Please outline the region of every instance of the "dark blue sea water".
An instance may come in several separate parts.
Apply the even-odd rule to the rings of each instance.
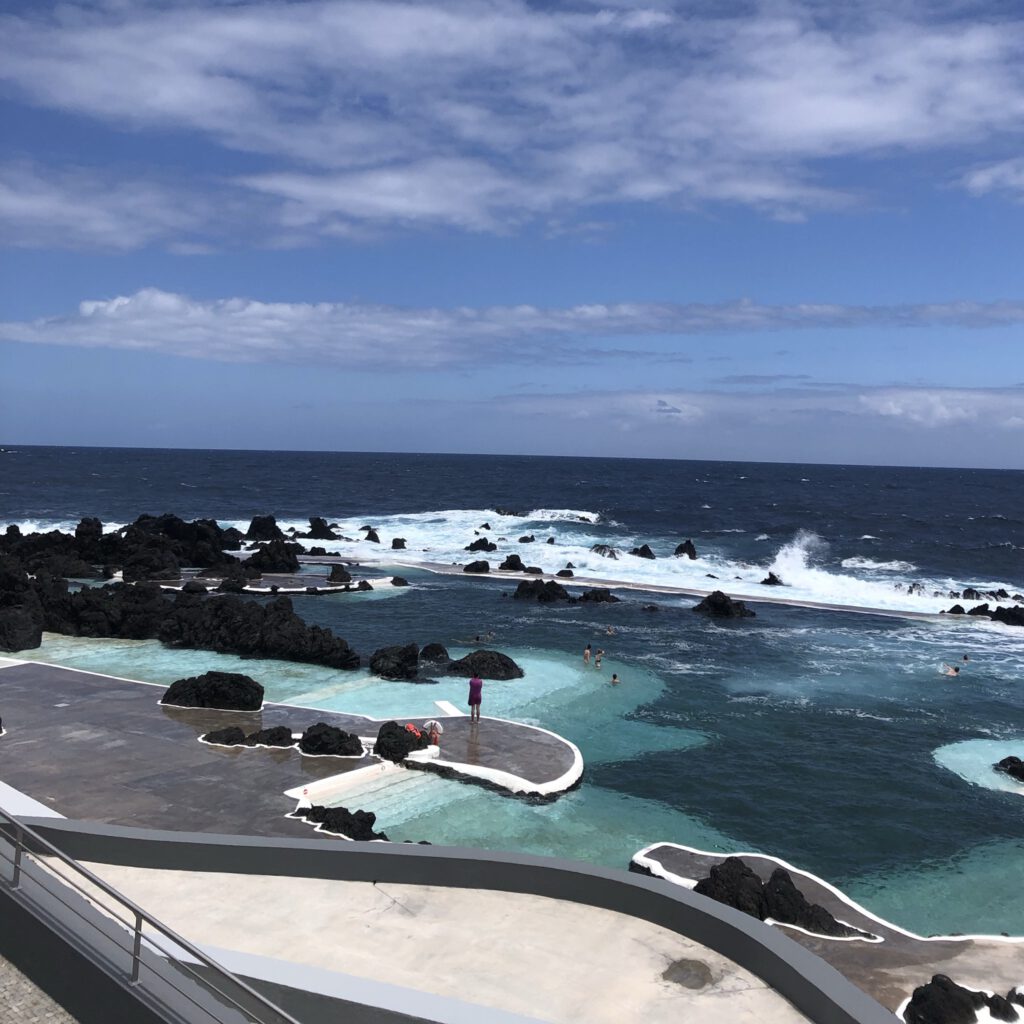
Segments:
[[[452,646],[486,630],[528,669],[525,680],[488,688],[486,712],[536,722],[577,741],[588,763],[583,786],[554,804],[539,807],[419,774],[409,791],[367,802],[390,835],[560,854],[624,866],[636,848],[661,839],[721,850],[762,850],[816,872],[903,926],[924,932],[1024,931],[1024,793],[990,771],[993,760],[1024,749],[1024,632],[986,622],[904,618],[842,610],[856,608],[932,613],[951,604],[946,592],[970,585],[1024,592],[1024,472],[522,457],[23,448],[0,455],[0,521],[46,530],[93,514],[116,526],[149,511],[244,524],[253,514],[274,513],[286,527],[322,514],[353,538],[364,523],[376,525],[384,542],[403,535],[412,561],[447,563],[469,559],[462,549],[486,521],[500,546],[551,572],[570,561],[583,573],[630,583],[615,606],[530,606],[507,598],[511,584],[402,568],[413,587],[367,598],[296,598],[298,613],[337,631],[364,654],[388,643],[438,640]],[[393,683],[268,662],[258,666],[275,698],[356,711],[411,714],[442,698],[462,703],[461,690]],[[157,682],[232,659],[162,651],[153,643],[50,639],[41,656]],[[748,599],[779,595],[759,583],[769,569],[783,577],[789,599],[839,605],[839,611],[756,604],[757,619],[718,625],[692,613],[694,599],[642,588],[723,588]],[[602,675],[581,666],[580,651],[589,642],[608,651]],[[357,540],[338,549],[389,561],[392,553]],[[970,667],[955,681],[940,674],[941,663],[967,655]],[[672,559],[675,544],[691,536],[700,559]],[[646,541],[659,557],[653,563],[627,553]],[[612,561],[589,551],[599,541],[623,552]],[[606,686],[612,670],[624,679],[620,688]]]

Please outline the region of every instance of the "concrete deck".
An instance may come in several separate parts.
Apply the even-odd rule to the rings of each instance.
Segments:
[[[65,1010],[8,961],[0,956],[0,1004],[3,1008],[4,1019],[16,1024],[75,1024],[75,1019]]]
[[[956,983],[978,990],[993,990],[1005,995],[1008,990],[1024,983],[1024,938],[1007,939],[996,936],[979,936],[924,938],[903,930],[869,912],[817,877],[772,857],[740,852],[740,858],[766,882],[775,867],[784,866],[807,899],[824,907],[838,920],[882,938],[881,942],[852,941],[813,936],[780,924],[787,935],[835,967],[853,983],[894,1012],[913,990],[937,973],[949,975]],[[712,853],[662,842],[635,854],[632,862],[658,876],[685,885],[707,876],[710,867],[721,862],[728,854]]]
[[[625,915],[555,899],[515,893],[317,879],[154,870],[89,863],[89,868],[192,942],[390,983],[560,1024],[618,1024],[633,1020],[653,1024],[677,1024],[681,1020],[728,1020],[734,1024],[801,1024],[807,1018],[758,978],[726,958],[672,932]]]
[[[205,732],[233,724],[247,731],[283,724],[297,732],[320,720],[365,737],[375,738],[382,720],[280,704],[267,704],[261,712],[248,713],[166,707],[157,703],[165,688],[41,663],[0,665],[0,704],[7,731],[0,741],[3,781],[64,816],[115,824],[205,832],[307,838],[313,833],[305,823],[284,817],[296,804],[284,791],[376,763],[376,758],[305,757],[295,748],[275,749],[227,748],[196,742]],[[446,718],[440,757],[434,763],[459,775],[519,785],[528,792],[572,785],[579,751],[560,737],[529,726],[486,718],[476,727],[465,716]]]

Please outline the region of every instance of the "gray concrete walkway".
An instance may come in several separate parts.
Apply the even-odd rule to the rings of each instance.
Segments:
[[[320,720],[365,737],[375,737],[382,722],[357,716],[284,705],[269,705],[257,713],[171,708],[158,704],[165,688],[38,663],[0,666],[0,708],[7,732],[0,740],[3,781],[65,816],[116,824],[217,833],[308,838],[313,834],[305,823],[285,817],[295,806],[283,792],[373,763],[372,758],[305,757],[296,749],[225,748],[199,743],[198,738],[210,730],[236,724],[246,731],[283,724],[298,732]],[[476,727],[465,717],[446,718],[441,752],[445,762],[508,775],[539,787],[563,777],[575,765],[576,749],[556,736],[528,726],[485,719]]]
[[[739,965],[678,934],[629,916],[575,903],[519,893],[283,877],[157,870],[89,863],[91,869],[190,941],[402,986],[560,1024],[620,1024],[627,1021],[661,1024],[690,1020],[736,1024],[803,1024],[805,1018],[785,999]]]

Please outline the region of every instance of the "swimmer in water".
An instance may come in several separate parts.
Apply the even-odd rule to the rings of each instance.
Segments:
[[[605,631],[607,635],[615,635],[615,630],[612,625],[608,625]]]
[[[617,674],[613,673],[610,682],[611,685],[618,685],[621,681]]]
[[[947,676],[954,677],[958,676],[960,672],[960,667],[944,664],[943,669],[943,674]]]

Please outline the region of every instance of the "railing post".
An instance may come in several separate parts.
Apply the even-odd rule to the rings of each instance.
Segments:
[[[142,931],[143,920],[141,915],[136,911],[135,918],[134,940],[132,958],[131,983],[138,984],[140,975],[141,953]]]
[[[13,870],[11,888],[15,890],[20,888],[21,865],[24,846],[23,839],[23,831],[20,826],[15,825],[15,845]]]

